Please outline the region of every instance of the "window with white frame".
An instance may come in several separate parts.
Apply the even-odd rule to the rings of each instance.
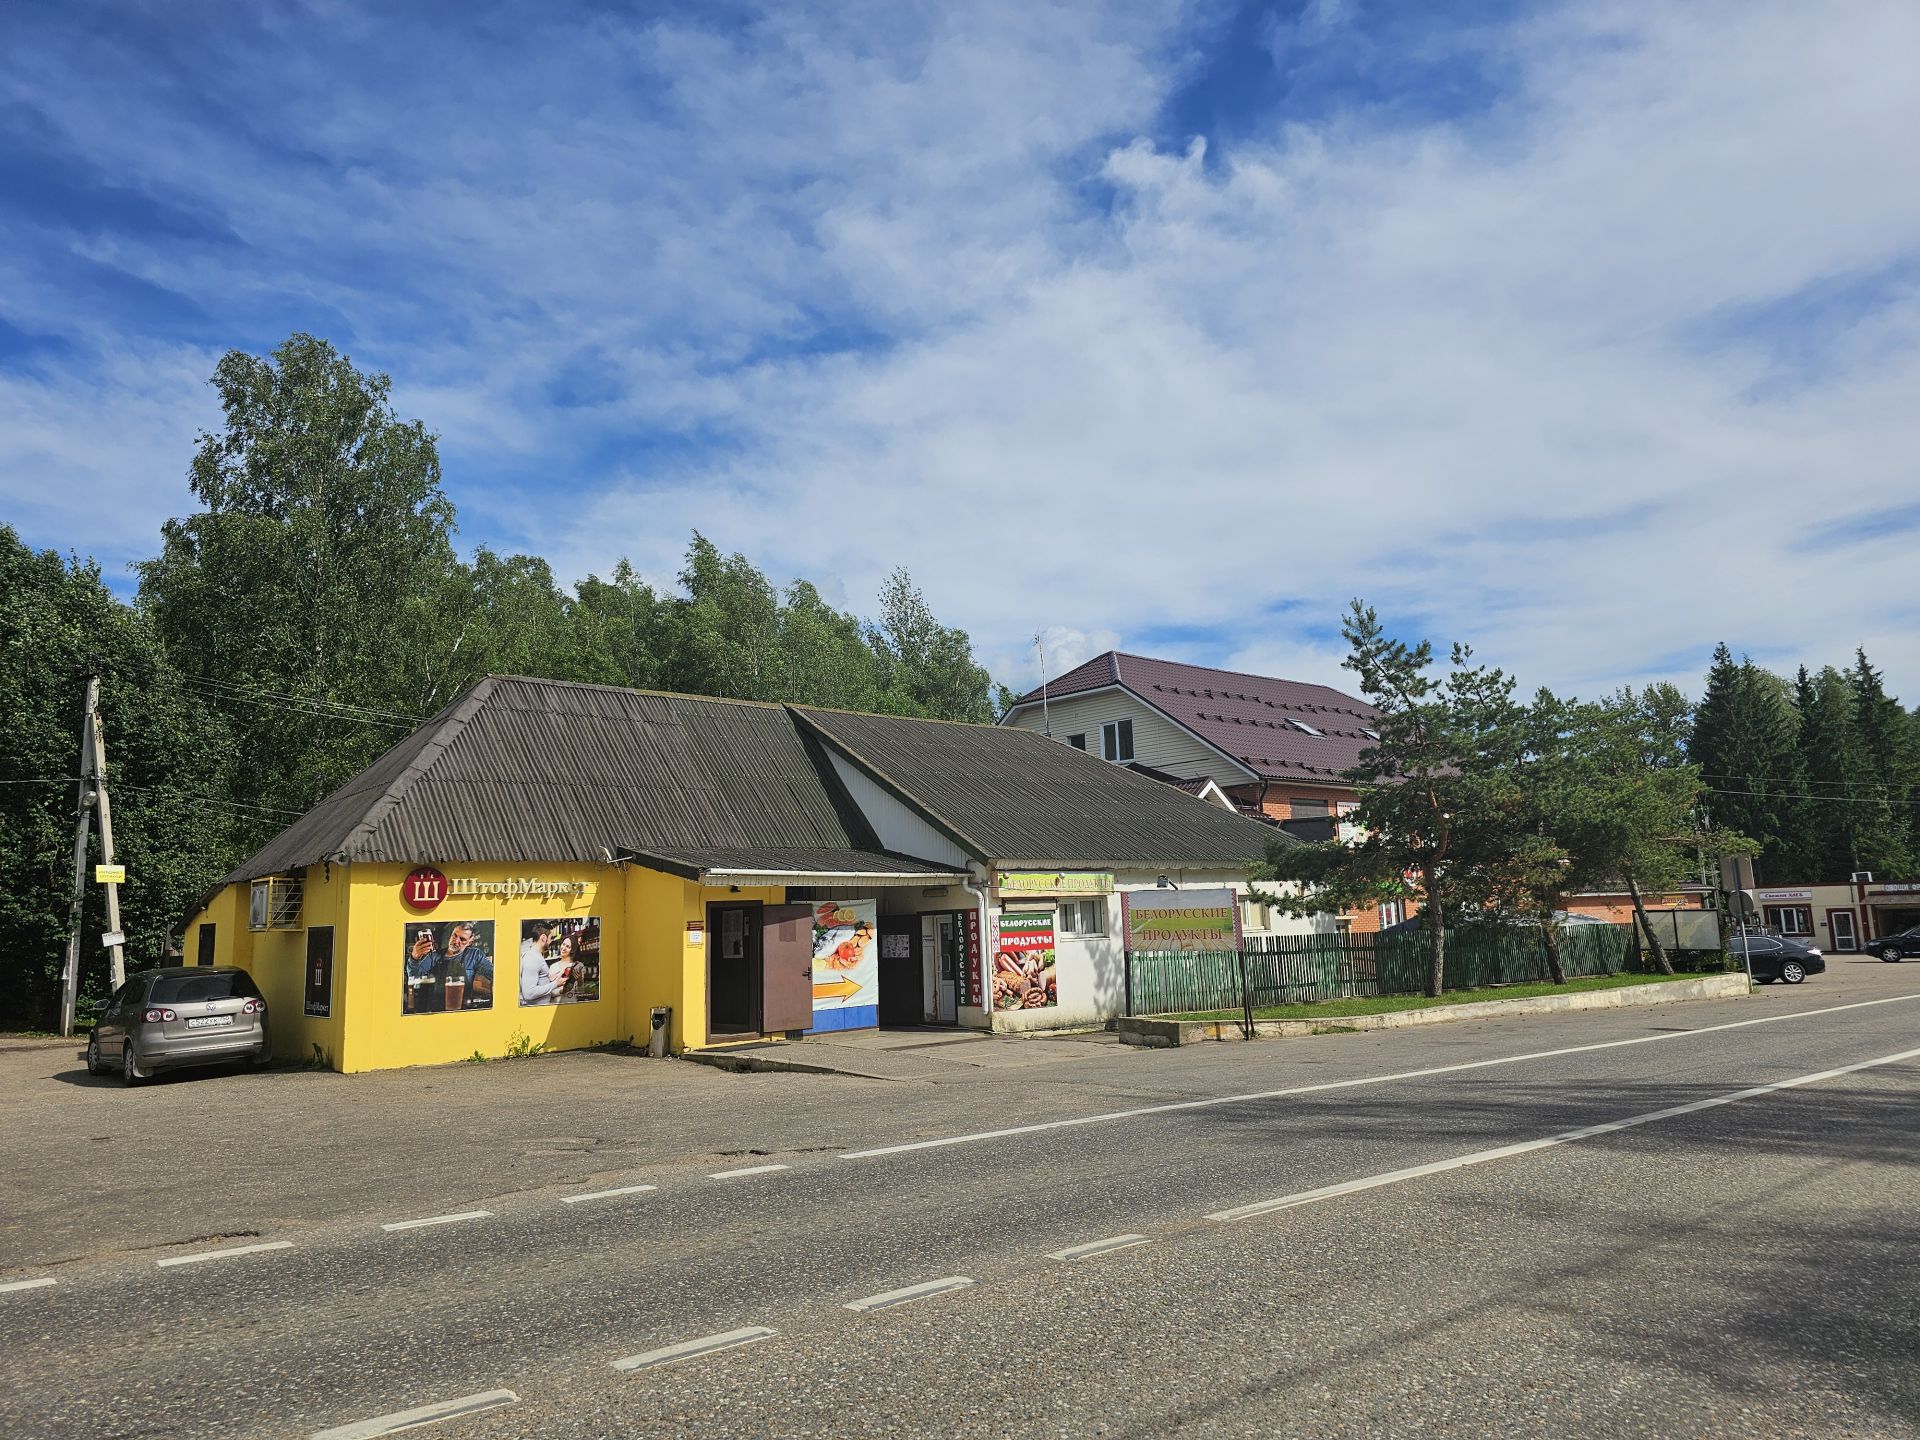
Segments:
[[[1085,733],[1076,733],[1066,736],[1066,744],[1073,748],[1083,751],[1087,750],[1087,737]]]
[[[1406,903],[1402,898],[1382,903],[1378,906],[1378,917],[1380,929],[1386,929],[1403,922],[1406,918]]]
[[[1813,934],[1811,906],[1778,906],[1770,905],[1765,907],[1765,924],[1783,935],[1806,936]]]
[[[1131,762],[1134,757],[1133,723],[1131,719],[1125,719],[1115,722],[1108,722],[1102,726],[1103,757],[1107,760],[1122,763]]]
[[[1255,932],[1264,932],[1271,929],[1271,907],[1256,900],[1249,899],[1242,901],[1242,923],[1245,930]]]
[[[1104,898],[1061,902],[1058,908],[1057,923],[1059,933],[1067,935],[1096,936],[1106,934],[1106,902]]]

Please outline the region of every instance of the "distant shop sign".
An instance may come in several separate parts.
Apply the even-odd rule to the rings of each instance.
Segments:
[[[1111,893],[1114,888],[1113,875],[1108,872],[1006,872],[999,875],[998,888],[1002,893],[1067,894],[1102,895]]]

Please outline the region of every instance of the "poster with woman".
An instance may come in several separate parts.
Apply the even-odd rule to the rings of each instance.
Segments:
[[[525,1007],[597,1001],[599,997],[601,925],[597,917],[524,920],[519,961],[519,1003]]]
[[[878,1025],[877,901],[822,901],[813,908],[813,1032],[866,1028]]]
[[[435,922],[407,922],[403,963],[403,1014],[426,1014],[488,1009],[493,1005],[494,963],[494,922],[490,920],[450,920]]]

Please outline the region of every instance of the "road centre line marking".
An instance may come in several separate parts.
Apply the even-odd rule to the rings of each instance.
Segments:
[[[706,1177],[710,1179],[727,1179],[740,1178],[790,1169],[787,1164],[769,1164],[752,1166],[712,1173]]]
[[[1062,1261],[1071,1261],[1088,1258],[1151,1243],[1148,1237],[1136,1234],[1124,1234],[1048,1253],[1047,1258]]]
[[[28,1280],[0,1283],[0,1293],[29,1290],[33,1289],[53,1286],[57,1284],[57,1280],[53,1277],[42,1277]]]
[[[163,1258],[155,1262],[158,1267],[180,1266],[252,1254],[293,1248],[293,1242],[282,1240]]]
[[[391,1232],[434,1226],[490,1217],[492,1212],[484,1210],[475,1210],[382,1224],[382,1229]]]
[[[633,1372],[734,1348],[771,1337],[777,1332],[767,1327],[745,1327],[676,1344],[611,1362],[616,1370]]]
[[[1870,1060],[1792,1078],[1511,1145],[1473,1152],[1445,1160],[1398,1170],[1211,1213],[1205,1218],[1222,1222],[1248,1218],[1555,1147],[1794,1088],[1811,1085],[1864,1070],[1920,1058],[1920,1047]]]
[[[561,1196],[561,1203],[573,1204],[639,1193],[656,1191],[658,1187],[650,1184],[637,1184],[600,1191]]]
[[[864,1312],[877,1311],[930,1296],[959,1290],[972,1286],[975,1282],[970,1277],[952,1276],[871,1296],[845,1304],[842,1308]]]
[[[1371,1086],[1603,1050],[1690,1038],[1729,1030],[1918,999],[1918,993],[1736,1021],[1684,1031],[1662,1033],[1388,1074],[1265,1091],[1174,1102],[842,1153],[839,1158],[849,1160],[873,1158],[1155,1115]]]
[[[518,1402],[520,1397],[513,1391],[502,1389],[482,1392],[348,1424],[314,1433],[309,1440],[367,1440],[443,1420],[473,1414]]]

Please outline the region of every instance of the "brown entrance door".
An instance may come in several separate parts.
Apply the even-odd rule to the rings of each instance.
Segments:
[[[762,1011],[761,1026],[763,1033],[807,1030],[813,1023],[812,953],[813,949],[812,906],[805,905],[768,905],[762,909]]]

